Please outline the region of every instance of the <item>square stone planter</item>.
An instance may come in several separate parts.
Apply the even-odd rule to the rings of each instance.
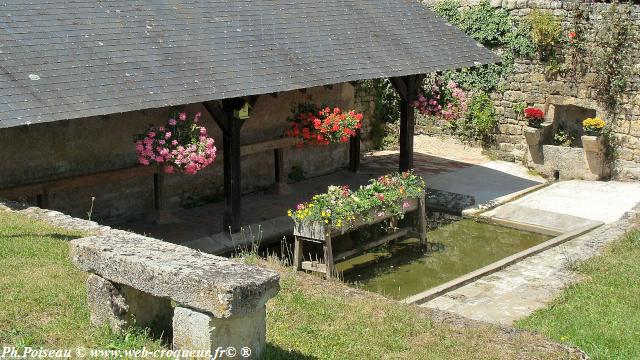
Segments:
[[[586,161],[590,172],[591,172],[596,179],[602,179],[608,175],[608,169],[605,163],[606,153],[606,147],[605,138],[602,136],[594,136],[586,135],[581,137]]]
[[[585,135],[581,137],[583,148],[587,152],[604,153],[606,148],[605,140],[603,136],[595,136]]]
[[[545,132],[543,128],[539,128],[525,127],[523,131],[526,142],[528,146],[534,146],[543,145],[544,141],[544,132]]]

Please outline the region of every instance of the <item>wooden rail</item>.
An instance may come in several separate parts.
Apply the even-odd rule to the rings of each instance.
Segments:
[[[158,173],[158,167],[154,166],[148,166],[136,165],[130,167],[62,178],[54,180],[43,181],[30,184],[0,189],[0,197],[11,199],[17,199],[23,197],[36,196],[38,199],[38,206],[44,208],[48,207],[48,195],[59,191],[82,187],[97,186],[140,177],[153,176]],[[299,140],[292,138],[280,138],[241,146],[241,156],[245,156],[268,151],[273,150],[274,152],[276,172],[275,179],[277,184],[284,183],[282,154],[285,149],[294,146]],[[223,158],[224,154],[221,150],[218,154],[218,161]],[[158,206],[158,199],[155,199],[156,208]],[[158,189],[154,189],[154,194],[158,194]],[[155,181],[154,186],[159,186]],[[282,189],[282,185],[277,188]]]

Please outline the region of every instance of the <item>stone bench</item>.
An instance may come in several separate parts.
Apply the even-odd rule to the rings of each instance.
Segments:
[[[131,325],[143,326],[160,325],[173,328],[173,349],[204,350],[233,347],[239,350],[248,346],[252,352],[251,358],[260,358],[264,351],[266,330],[265,307],[267,300],[276,295],[279,290],[279,275],[273,271],[247,265],[224,258],[199,252],[185,247],[133,234],[121,234],[90,237],[73,240],[70,244],[71,260],[81,269],[91,274],[87,279],[88,301],[92,323],[97,326],[107,324],[117,332]]]

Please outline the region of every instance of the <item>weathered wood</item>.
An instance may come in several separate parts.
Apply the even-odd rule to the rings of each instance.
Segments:
[[[392,233],[384,236],[376,240],[363,245],[355,249],[345,251],[334,256],[334,262],[337,262],[345,260],[353,256],[363,252],[370,249],[383,245],[391,241],[404,236],[409,233],[409,229],[400,229]]]
[[[296,270],[300,270],[302,269],[303,257],[303,242],[301,238],[295,235],[294,240],[294,257],[293,264]]]
[[[352,231],[361,227],[378,223],[393,217],[391,214],[379,213],[374,210],[369,218],[366,219],[361,217],[356,219],[352,225],[348,228],[332,228],[320,222],[308,223],[294,223],[294,235],[302,237],[306,239],[314,239],[321,242],[326,242],[326,240],[332,236],[337,236]],[[407,206],[403,210],[404,213],[415,211],[418,207],[418,198],[408,198],[403,201],[407,201]]]
[[[299,140],[294,138],[286,137],[255,143],[249,144],[241,146],[241,156],[245,156],[258,153],[265,152],[270,150],[279,149],[289,148],[297,144]]]
[[[360,129],[357,129],[355,136],[351,137],[349,147],[349,170],[352,172],[358,172],[360,167],[360,161],[361,133]]]
[[[324,258],[326,266],[326,275],[327,279],[332,278],[335,274],[335,266],[333,256],[332,243],[332,239],[330,235],[325,241],[323,245],[324,254]]]
[[[414,131],[415,129],[415,110],[410,103],[417,97],[417,85],[415,76],[406,76],[403,83],[406,85],[406,96],[401,99],[400,106],[401,117],[400,118],[400,146],[399,169],[400,172],[408,171],[413,168]]]
[[[19,186],[0,189],[0,197],[12,199],[27,196],[35,196],[47,193],[52,193],[61,190],[83,187],[96,186],[143,176],[149,176],[157,172],[157,168],[153,167],[139,166],[132,167],[95,173],[64,178]]]
[[[423,196],[419,199],[418,206],[418,214],[419,218],[418,221],[418,225],[420,233],[420,243],[423,251],[427,251],[427,237],[426,214],[426,204],[425,197]]]
[[[305,261],[301,263],[300,269],[310,271],[323,273],[327,274],[327,268],[326,264],[315,261]]]

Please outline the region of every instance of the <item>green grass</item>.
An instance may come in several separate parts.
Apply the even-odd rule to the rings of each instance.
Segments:
[[[275,262],[254,261],[263,266],[268,266],[280,272],[282,289],[278,295],[267,303],[267,358],[276,360],[297,359],[510,359],[518,358],[553,359],[569,358],[566,353],[540,336],[526,332],[506,332],[493,326],[469,324],[463,321],[451,324],[433,320],[429,312],[421,308],[404,305],[377,295],[355,290],[337,281],[326,281],[314,276],[294,272]],[[85,285],[86,275],[76,269],[68,259],[68,241],[83,234],[67,232],[29,219],[20,215],[0,211],[0,346],[26,346],[52,348],[72,348],[77,347],[119,349],[156,349],[169,346],[153,339],[143,330],[132,330],[125,334],[113,334],[105,328],[93,328],[90,324],[86,302]]]
[[[603,255],[591,259],[578,265],[577,269],[585,279],[565,290],[560,297],[547,307],[522,320],[517,325],[522,328],[539,331],[559,341],[579,347],[594,359],[640,359],[640,230],[635,230],[607,249]]]
[[[0,305],[0,345],[58,348],[79,346],[121,349],[146,346],[150,348],[159,348],[160,342],[149,339],[143,331],[132,331],[126,334],[114,334],[105,328],[94,329],[90,326],[89,315],[86,304],[85,274],[77,270],[71,263],[68,257],[68,241],[84,234],[65,231],[27,218],[18,214],[0,211]]]

